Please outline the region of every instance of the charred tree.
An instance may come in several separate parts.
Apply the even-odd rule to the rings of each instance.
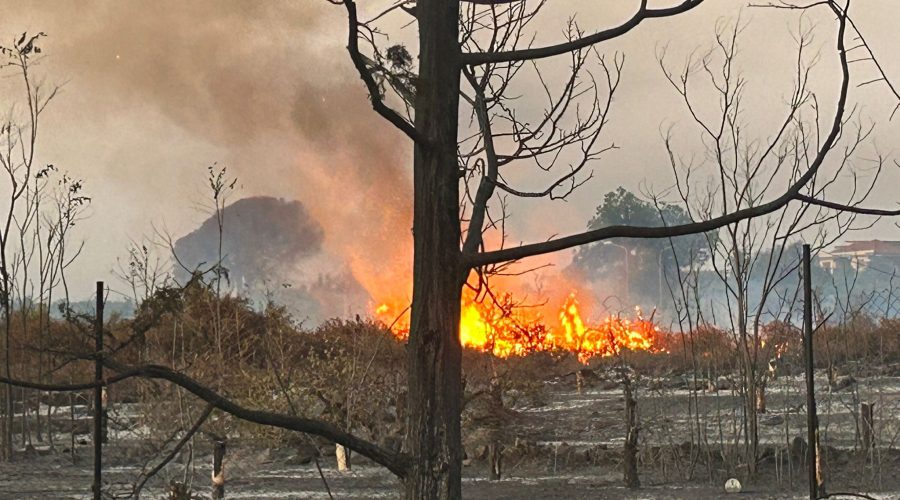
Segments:
[[[461,431],[462,388],[461,347],[458,339],[461,291],[468,272],[461,263],[459,212],[459,170],[457,159],[460,48],[458,42],[458,1],[423,2],[416,7],[419,30],[420,64],[416,87],[415,130],[420,139],[415,143],[413,173],[414,195],[413,231],[414,238],[413,287],[411,326],[408,345],[409,363],[408,419],[406,449],[414,459],[405,482],[406,498],[456,499],[461,497],[461,474],[462,464]]]

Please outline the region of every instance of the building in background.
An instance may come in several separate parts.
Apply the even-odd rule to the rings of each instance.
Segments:
[[[851,241],[838,245],[827,251],[822,251],[819,255],[818,260],[821,267],[833,273],[836,269],[848,266],[854,269],[862,270],[872,267],[887,272],[892,272],[900,267],[900,241],[875,240]]]

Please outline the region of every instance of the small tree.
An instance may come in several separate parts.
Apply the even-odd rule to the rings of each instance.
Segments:
[[[782,183],[795,181],[804,173],[817,146],[815,137],[820,127],[816,97],[807,84],[811,67],[805,55],[812,34],[806,30],[797,35],[798,51],[794,88],[775,134],[763,142],[746,137],[749,126],[742,112],[749,82],[740,71],[736,60],[738,40],[743,27],[739,20],[734,25],[719,24],[713,50],[694,59],[689,59],[678,74],[672,71],[664,53],[660,55],[661,68],[701,134],[705,160],[684,162],[670,131],[664,139],[675,176],[679,176],[677,189],[690,219],[709,218],[723,211],[755,208],[766,201],[768,193]],[[739,353],[740,393],[745,405],[740,424],[745,444],[743,458],[751,473],[755,472],[759,447],[757,414],[764,408],[766,382],[768,377],[766,350],[762,327],[768,322],[790,319],[800,295],[800,251],[795,244],[803,232],[817,250],[828,245],[854,227],[856,214],[811,204],[794,204],[774,213],[735,222],[707,234],[704,243],[712,274],[704,290],[694,292],[711,306],[706,318],[729,328]],[[840,174],[852,168],[851,163],[870,134],[873,127],[849,124],[853,111],[841,126],[840,143],[842,153],[833,155],[830,166],[803,188],[801,196],[811,199],[826,198]],[[885,160],[877,158],[870,185],[852,185],[854,197],[843,203],[849,207],[860,205],[870,193]],[[711,119],[692,89],[710,87],[721,107]],[[706,180],[693,185],[687,179],[701,175],[705,166],[717,182],[710,187]]]
[[[571,269],[588,280],[603,280],[603,284],[618,283],[620,288],[630,290],[629,294],[620,293],[620,300],[627,301],[629,295],[633,303],[622,303],[626,308],[639,304],[667,310],[666,299],[668,295],[665,284],[674,278],[673,273],[676,262],[691,262],[703,264],[706,254],[700,249],[705,249],[708,241],[701,235],[692,235],[669,240],[662,239],[642,240],[612,240],[593,243],[577,248],[572,264]],[[665,203],[655,204],[640,198],[631,192],[621,187],[604,195],[603,201],[588,224],[588,230],[614,225],[658,226],[683,224],[692,221],[687,211],[678,205]]]
[[[59,88],[47,85],[33,73],[33,65],[39,60],[44,32],[33,35],[23,33],[9,46],[0,46],[0,68],[9,70],[14,82],[13,99],[7,115],[0,125],[0,166],[5,174],[3,212],[0,216],[0,310],[4,318],[3,340],[4,372],[7,377],[11,376],[14,361],[12,353],[15,343],[13,338],[14,316],[18,313],[19,342],[25,346],[30,341],[31,317],[38,312],[38,340],[35,347],[40,353],[36,377],[45,381],[45,343],[51,306],[56,288],[62,284],[67,297],[65,271],[80,253],[80,247],[68,248],[71,230],[81,219],[90,200],[83,192],[84,186],[82,181],[58,170],[53,164],[40,166],[38,150],[43,115]],[[4,419],[1,426],[0,458],[9,459],[12,452],[13,397],[11,386],[5,385]],[[23,443],[31,437],[26,428],[27,402],[23,395],[22,435]],[[37,436],[41,439],[40,419],[38,415]],[[28,369],[26,364],[20,363],[24,371]]]

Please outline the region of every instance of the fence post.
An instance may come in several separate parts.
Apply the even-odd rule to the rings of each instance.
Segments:
[[[862,444],[864,452],[868,455],[874,448],[875,443],[874,424],[873,414],[875,403],[871,402],[872,403],[862,403],[861,407],[862,419]]]
[[[103,379],[103,367],[101,357],[103,346],[103,314],[104,284],[101,280],[96,285],[95,347],[95,380],[97,384],[94,389],[93,441],[94,449],[94,469],[92,490],[94,500],[101,500],[102,474],[102,446],[104,439],[104,416],[103,389],[100,384]]]
[[[225,483],[224,458],[226,451],[226,442],[224,437],[220,438],[215,438],[213,454],[212,487],[212,499],[219,500],[225,498]]]
[[[814,375],[812,308],[811,263],[810,248],[809,244],[804,244],[802,250],[803,290],[804,299],[803,316],[803,340],[805,356],[805,370],[807,390],[807,416],[809,461],[808,465],[809,483],[809,494],[810,500],[817,500],[821,482],[821,472],[818,439],[818,424],[816,410]]]

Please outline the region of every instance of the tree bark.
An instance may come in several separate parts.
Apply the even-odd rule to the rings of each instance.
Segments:
[[[461,347],[458,339],[461,289],[466,275],[461,265],[459,207],[459,178],[456,152],[460,77],[458,32],[459,0],[431,0],[416,5],[419,24],[420,66],[416,87],[415,126],[422,140],[416,143],[414,154],[414,277],[410,335],[408,344],[409,376],[407,451],[414,458],[405,482],[406,497],[410,499],[461,499],[461,477],[462,459],[460,421],[461,405]]]

